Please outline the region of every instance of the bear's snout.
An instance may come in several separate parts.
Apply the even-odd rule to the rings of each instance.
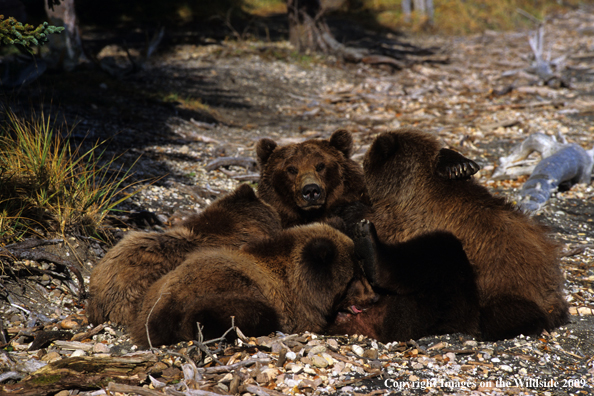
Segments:
[[[307,172],[297,179],[296,188],[297,198],[300,194],[300,199],[297,201],[299,206],[303,209],[307,210],[308,209],[318,208],[325,204],[326,200],[326,192],[323,186],[323,181],[318,178],[313,172]]]
[[[307,201],[312,203],[317,201],[320,199],[322,191],[321,187],[317,184],[313,183],[305,185],[302,189],[302,192],[303,198]]]

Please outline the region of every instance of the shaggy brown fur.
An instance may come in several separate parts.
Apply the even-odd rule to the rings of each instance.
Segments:
[[[326,220],[334,208],[347,202],[360,201],[368,203],[362,169],[357,163],[350,159],[353,143],[351,134],[344,130],[338,130],[327,140],[314,139],[295,144],[279,146],[271,139],[263,139],[258,142],[257,153],[261,174],[258,190],[259,197],[273,206],[278,211],[284,228],[297,225]]]
[[[333,334],[363,334],[383,342],[405,341],[431,335],[461,332],[477,336],[479,332],[479,311],[477,290],[473,270],[459,240],[449,232],[437,231],[421,235],[399,244],[385,244],[380,242],[371,223],[365,221],[357,225],[354,239],[357,253],[365,255],[365,272],[374,289],[380,296],[379,302],[357,316],[342,312],[328,331]]]
[[[248,336],[266,335],[276,330],[290,333],[308,331],[321,332],[339,311],[355,305],[373,303],[376,297],[354,255],[354,245],[351,239],[330,226],[318,223],[284,230],[274,238],[245,245],[240,249],[215,249],[192,254],[185,262],[153,284],[147,293],[131,328],[132,340],[143,346],[148,346],[146,322],[152,345],[168,344],[197,338],[197,323],[203,324],[202,334],[207,339],[219,337],[231,326],[231,316],[235,317],[235,324]]]
[[[481,329],[482,338],[491,340],[514,337],[519,334],[536,334],[566,323],[568,319],[568,306],[563,293],[563,279],[558,263],[558,245],[547,236],[546,229],[519,211],[503,199],[495,197],[473,180],[459,181],[445,179],[436,169],[439,159],[440,147],[437,139],[431,135],[414,129],[403,129],[378,135],[364,158],[365,179],[374,210],[366,217],[376,225],[380,241],[393,244],[405,241],[432,230],[447,230],[460,239],[476,274],[480,301]]]
[[[163,233],[132,232],[110,250],[92,272],[90,284],[90,298],[87,308],[87,315],[92,323],[98,324],[108,320],[127,325],[134,314],[137,304],[151,284],[183,262],[189,253],[199,249],[227,246],[236,247],[278,233],[281,229],[280,220],[273,208],[256,197],[255,193],[249,185],[241,185],[232,193],[215,201],[202,212],[189,218],[178,226]]]

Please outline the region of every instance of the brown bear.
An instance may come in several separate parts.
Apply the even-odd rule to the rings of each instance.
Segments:
[[[377,297],[364,276],[362,268],[355,254],[353,240],[327,224],[316,223],[284,230],[274,237],[245,245],[239,249],[215,249],[193,253],[186,261],[153,284],[147,292],[130,329],[133,341],[144,347],[148,346],[147,331],[152,345],[170,344],[184,340],[198,339],[198,322],[203,326],[202,335],[207,339],[219,337],[232,326],[231,315],[235,317],[234,322],[246,336],[266,335],[275,330],[290,333],[307,331],[322,332],[339,311],[346,310],[356,313],[365,305],[375,302]]]
[[[227,246],[237,248],[246,243],[277,234],[281,229],[280,220],[275,210],[257,197],[253,189],[248,184],[242,184],[233,192],[216,200],[202,212],[190,217],[179,225],[162,233],[131,232],[105,255],[91,274],[90,287],[90,297],[87,307],[87,315],[92,323],[98,324],[110,320],[117,323],[126,324],[132,319],[136,305],[151,284],[183,262],[189,253],[199,249]]]
[[[436,231],[420,235],[405,242],[394,244],[387,244],[380,242],[373,226],[369,221],[365,220],[356,225],[353,238],[358,255],[363,255],[364,268],[368,279],[380,297],[377,303],[357,315],[341,311],[327,331],[332,334],[363,334],[382,342],[405,341],[431,335],[462,332],[476,336],[479,332],[479,315],[478,296],[473,269],[458,239],[449,232]]]
[[[558,245],[548,237],[546,229],[522,213],[504,199],[492,196],[487,189],[471,179],[462,181],[446,179],[440,169],[440,144],[434,136],[415,129],[404,129],[380,134],[370,146],[363,163],[366,183],[372,203],[372,210],[364,216],[374,223],[380,240],[388,244],[395,244],[409,240],[428,231],[443,230],[453,233],[461,242],[475,271],[479,295],[481,335],[483,339],[494,340],[513,337],[520,334],[532,335],[540,333],[544,329],[551,329],[568,322],[568,307],[563,290],[563,278],[558,263]]]
[[[350,158],[353,146],[352,134],[345,130],[336,130],[328,140],[312,139],[300,143],[278,146],[272,139],[262,139],[258,142],[256,151],[261,174],[258,189],[258,196],[277,210],[281,218],[282,224],[285,228],[297,225],[326,220],[333,208],[348,202],[359,201],[369,204],[361,166]]]

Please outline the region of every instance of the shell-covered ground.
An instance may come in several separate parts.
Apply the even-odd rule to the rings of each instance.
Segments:
[[[122,206],[127,211],[111,219],[116,240],[131,228],[144,228],[153,232],[168,226],[189,213],[201,210],[219,195],[233,189],[242,179],[254,181],[253,161],[212,169],[211,162],[222,157],[255,157],[254,146],[259,138],[270,137],[281,143],[328,137],[338,127],[352,131],[357,149],[354,157],[360,159],[377,133],[401,126],[416,126],[439,136],[448,146],[475,160],[483,168],[475,177],[495,193],[514,199],[526,176],[513,180],[490,179],[499,159],[534,132],[541,132],[592,149],[594,140],[594,9],[585,8],[552,16],[544,24],[544,59],[554,61],[557,80],[547,85],[529,70],[534,58],[528,41],[535,31],[491,32],[465,37],[410,37],[387,34],[374,36],[375,44],[401,53],[407,66],[401,70],[385,65],[348,64],[330,57],[298,55],[285,41],[235,41],[190,37],[171,31],[166,47],[149,60],[142,71],[114,76],[90,68],[59,75],[46,75],[17,94],[17,103],[43,103],[76,125],[74,138],[109,139],[108,152],[122,155],[118,163],[131,164],[141,155],[133,176],[138,180],[158,178]],[[564,192],[556,192],[536,217],[548,226],[565,249],[560,264],[565,276],[572,323],[538,337],[519,337],[492,344],[456,334],[385,345],[363,337],[326,337],[314,334],[284,335],[245,339],[233,345],[190,343],[164,348],[154,353],[140,351],[130,343],[125,330],[109,323],[93,328],[84,321],[84,302],[77,301],[78,283],[62,268],[46,261],[2,259],[6,269],[0,281],[0,313],[6,342],[0,355],[0,377],[3,394],[104,394],[108,387],[113,392],[148,394],[205,394],[197,391],[267,395],[292,394],[491,394],[592,394],[594,386],[594,185],[579,184]],[[92,268],[111,245],[74,235],[42,249],[79,263],[86,283]],[[120,72],[130,64],[117,36],[100,41],[89,30],[84,36],[101,61]],[[60,330],[57,340],[30,347],[33,335]],[[139,224],[133,213],[153,212],[164,225]],[[350,45],[366,43],[362,38]]]

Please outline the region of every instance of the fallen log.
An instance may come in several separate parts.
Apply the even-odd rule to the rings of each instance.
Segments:
[[[580,183],[590,183],[594,161],[594,148],[587,151],[576,143],[559,142],[553,137],[540,133],[535,133],[513,148],[510,155],[500,158],[498,167],[492,175],[492,179],[500,179],[513,178],[526,174],[532,174],[518,192],[518,205],[524,212],[532,213],[541,209],[550,197],[551,193],[561,185],[571,186]],[[541,153],[541,159],[537,164],[525,160],[534,151]]]
[[[139,355],[116,357],[69,357],[49,364],[38,370],[17,383],[6,385],[0,388],[0,395],[15,395],[34,396],[53,393],[65,389],[97,389],[108,386],[109,382],[117,381],[129,385],[137,385],[146,379],[148,368],[158,361],[157,356],[153,354],[148,353]]]

